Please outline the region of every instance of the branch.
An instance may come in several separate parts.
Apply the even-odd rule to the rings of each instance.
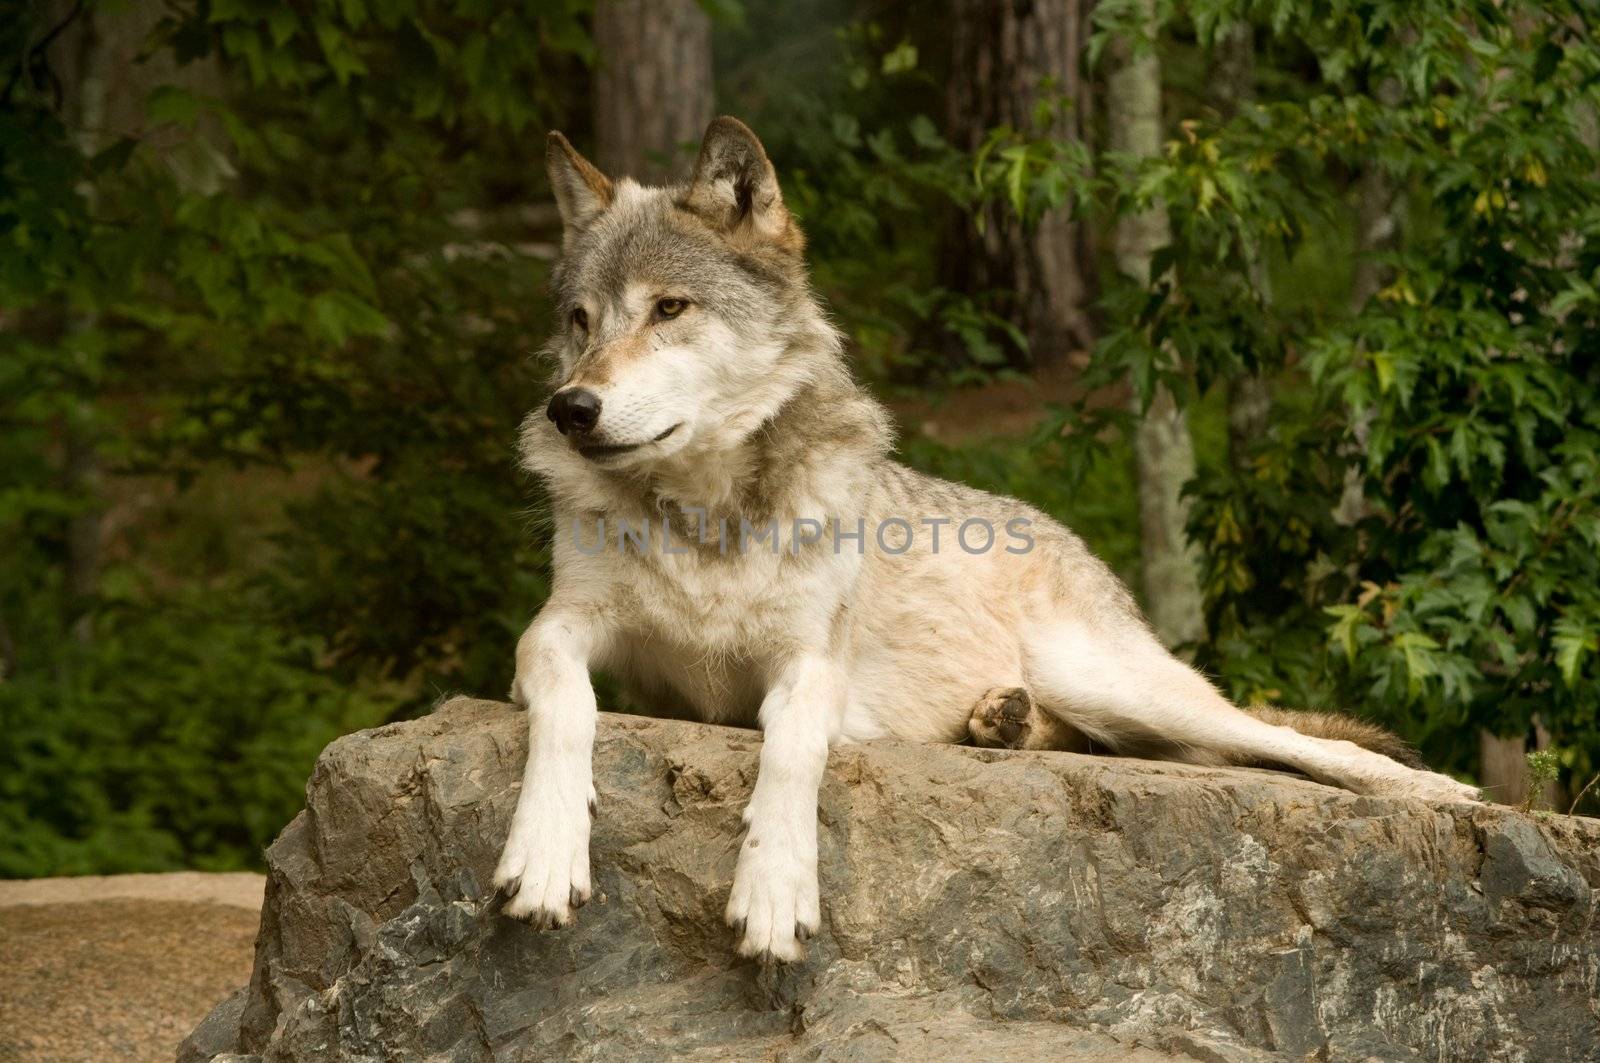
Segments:
[[[42,66],[55,88],[56,108],[61,106],[60,84],[49,69],[44,53],[61,33],[82,14],[86,0],[76,0],[73,8],[62,21],[44,35],[38,43],[25,48],[7,81],[6,87],[0,94],[0,108],[9,105],[16,86],[25,70],[36,70]],[[34,87],[41,87],[40,77],[34,74]]]

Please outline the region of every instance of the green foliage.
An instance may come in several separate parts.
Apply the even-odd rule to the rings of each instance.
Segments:
[[[1234,114],[1185,117],[1159,159],[1104,158],[1093,173],[1047,146],[1013,144],[1021,175],[1115,218],[1159,206],[1171,217],[1172,243],[1157,257],[1151,286],[1115,281],[1105,299],[1111,322],[1085,383],[1126,382],[1146,398],[1162,383],[1188,402],[1246,373],[1277,381],[1270,431],[1227,461],[1208,463],[1194,487],[1192,535],[1204,549],[1209,638],[1200,658],[1243,697],[1353,706],[1419,739],[1435,759],[1465,767],[1477,728],[1522,733],[1536,714],[1589,765],[1597,755],[1600,524],[1595,294],[1600,155],[1593,130],[1600,56],[1581,5],[1498,4],[1434,3],[1188,3],[1169,14],[1203,48],[1233,21],[1252,19],[1269,58],[1314,62],[1317,72]],[[1296,292],[1306,234],[1340,224],[1354,175],[1368,169],[1395,193],[1404,219],[1400,242],[1383,257],[1384,288],[1355,311]],[[1066,417],[1068,447],[1084,448],[1126,418],[1084,406]],[[1134,5],[1097,6],[1102,37],[1123,32]],[[986,186],[1025,210],[1012,169]]]
[[[1541,792],[1546,785],[1556,782],[1561,773],[1561,760],[1556,750],[1545,749],[1530,752],[1525,756],[1528,774],[1528,789],[1522,803],[1524,808],[1531,809],[1537,806]]]
[[[997,309],[1008,293],[953,291],[940,285],[937,267],[944,232],[939,220],[964,217],[979,201],[970,158],[943,138],[933,117],[942,107],[934,49],[921,49],[908,37],[927,21],[930,5],[857,4],[872,17],[852,18],[852,5],[822,0],[752,7],[737,25],[724,28],[716,49],[735,58],[718,82],[723,95],[752,102],[740,113],[758,129],[782,177],[786,202],[804,227],[816,285],[855,342],[855,358],[870,378],[924,384],[937,377],[954,384],[989,380],[1012,364],[1027,340]],[[965,358],[955,366],[928,350],[927,337],[936,333],[955,337]],[[784,62],[775,67],[774,47]]]
[[[1341,679],[1385,715],[1413,728],[1476,727],[1521,734],[1535,713],[1565,742],[1594,743],[1599,670],[1581,648],[1600,627],[1600,507],[1597,317],[1589,290],[1599,260],[1595,208],[1600,151],[1581,132],[1593,111],[1600,53],[1580,38],[1559,5],[1408,5],[1396,28],[1393,48],[1375,53],[1344,37],[1330,42],[1336,72],[1365,61],[1369,81],[1388,77],[1402,87],[1392,106],[1346,110],[1348,134],[1416,204],[1412,233],[1390,258],[1391,283],[1355,316],[1305,338],[1305,362],[1313,385],[1347,412],[1344,424],[1324,422],[1323,446],[1346,455],[1364,501],[1353,535],[1320,562],[1341,570],[1306,601],[1331,617]],[[1308,569],[1319,555],[1297,546],[1266,562],[1279,567],[1296,554]],[[1226,592],[1215,601],[1248,617],[1250,607]],[[1426,45],[1401,48],[1406,27]],[[1308,115],[1332,106],[1313,97]]]
[[[185,595],[165,598],[134,592],[102,604],[95,620],[92,646],[52,641],[45,630],[19,632],[26,652],[16,676],[0,686],[0,833],[0,876],[255,867],[261,850],[301,805],[304,780],[320,748],[343,732],[383,722],[387,709],[380,700],[318,672],[316,640],[275,629],[251,619],[231,596]]]
[[[287,528],[277,534],[281,560],[261,576],[281,614],[299,630],[319,632],[328,640],[328,657],[350,681],[373,674],[416,681],[424,699],[441,690],[460,686],[498,695],[510,689],[510,648],[547,592],[546,559],[527,545],[529,530],[516,517],[511,470],[492,466],[464,475],[457,469],[421,466],[395,471],[381,479],[326,485],[313,498],[287,506]]]
[[[444,689],[506,690],[511,634],[544,595],[539,548],[514,517],[527,503],[511,459],[516,426],[539,387],[529,355],[546,331],[545,261],[517,249],[528,238],[493,212],[544,198],[537,133],[569,99],[564,76],[591,58],[577,3],[512,10],[489,4],[347,1],[298,7],[234,1],[171,7],[146,46],[202,69],[202,75],[155,87],[143,102],[140,130],[104,146],[85,144],[30,51],[50,28],[38,20],[4,39],[22,66],[0,120],[0,506],[0,663],[9,737],[0,813],[17,848],[0,855],[2,873],[248,863],[290,812],[314,751],[336,733],[420,708]],[[116,594],[117,568],[93,580],[100,559],[77,540],[73,518],[128,501],[106,483],[188,482],[221,466],[248,483],[297,467],[306,454],[320,457],[315,496],[269,516],[248,564],[203,578],[171,567]],[[99,588],[85,595],[68,574],[75,569]]]

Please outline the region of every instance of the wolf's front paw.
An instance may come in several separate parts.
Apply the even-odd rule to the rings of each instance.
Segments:
[[[752,833],[742,846],[725,918],[740,936],[738,951],[740,955],[785,962],[797,962],[805,957],[805,943],[820,926],[820,910],[815,856],[775,843],[763,846],[761,838]]]
[[[587,807],[580,801],[575,808],[549,794],[524,794],[518,805],[506,843],[494,877],[494,885],[505,900],[503,911],[510,916],[526,920],[542,930],[569,925],[575,910],[588,901],[591,891],[589,864],[590,809],[593,803],[592,792]]]

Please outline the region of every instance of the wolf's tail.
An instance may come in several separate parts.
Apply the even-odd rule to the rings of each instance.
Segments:
[[[1324,712],[1289,710],[1267,707],[1253,707],[1246,710],[1254,717],[1272,725],[1288,727],[1305,735],[1319,738],[1348,741],[1369,750],[1386,756],[1408,767],[1422,769],[1426,767],[1414,748],[1397,736],[1382,727],[1347,716]]]

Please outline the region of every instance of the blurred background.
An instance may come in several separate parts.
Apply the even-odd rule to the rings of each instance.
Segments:
[[[734,113],[762,135],[808,237],[817,286],[847,334],[856,370],[897,412],[910,465],[1031,500],[1075,527],[1136,589],[1161,634],[1241,700],[1352,711],[1400,731],[1435,765],[1487,786],[1494,800],[1597,814],[1600,689],[1600,54],[1592,11],[1579,3],[1445,0],[929,0],[543,0],[174,0],[134,3],[0,2],[0,876],[248,867],[294,811],[317,750],[337,734],[424,712],[445,692],[504,695],[515,640],[548,589],[539,493],[512,460],[517,422],[541,403],[547,371],[533,355],[551,325],[546,283],[560,237],[543,169],[544,132],[558,127],[612,175],[683,177],[710,116]]]

